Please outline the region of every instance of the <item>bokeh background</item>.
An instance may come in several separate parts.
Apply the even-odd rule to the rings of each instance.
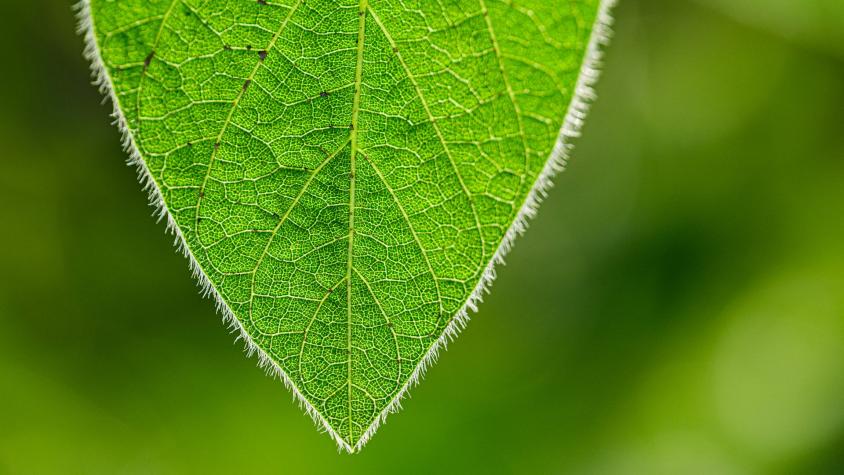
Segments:
[[[538,473],[663,474],[843,473],[844,469],[844,3],[839,0],[622,0],[598,101],[571,163],[526,236],[519,241],[480,312],[405,403],[359,456],[342,455],[296,406],[282,385],[261,373],[224,328],[210,301],[199,297],[184,260],[155,221],[124,155],[99,94],[91,87],[69,2],[4,2],[0,92],[0,474],[271,473]]]

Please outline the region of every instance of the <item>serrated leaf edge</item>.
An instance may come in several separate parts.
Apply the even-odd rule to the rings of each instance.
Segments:
[[[455,339],[468,323],[470,310],[475,313],[496,276],[495,265],[504,264],[504,258],[511,249],[516,238],[524,233],[553,184],[554,177],[565,169],[573,147],[572,140],[577,138],[592,104],[596,98],[594,87],[600,76],[604,48],[609,44],[612,34],[612,10],[619,0],[601,0],[573,94],[557,140],[550,156],[474,290],[460,310],[454,315],[442,334],[432,345],[404,385],[389,404],[374,420],[355,445],[348,444],[328,423],[315,407],[308,402],[294,383],[266,352],[256,345],[212,284],[188,247],[185,239],[168,208],[154,179],[142,158],[120,107],[111,79],[100,52],[92,20],[90,0],[80,0],[74,7],[78,21],[77,33],[84,37],[85,45],[83,55],[89,62],[94,84],[104,96],[104,101],[111,101],[113,108],[112,117],[121,134],[121,144],[128,155],[127,165],[135,167],[142,187],[148,194],[149,203],[155,210],[156,221],[166,220],[166,232],[173,233],[175,246],[189,261],[191,272],[198,283],[203,297],[211,296],[228,327],[244,341],[247,356],[257,355],[259,367],[282,380],[295,399],[316,424],[330,435],[338,445],[338,450],[354,453],[360,451],[390,414],[401,410],[401,401],[409,389],[420,382],[430,365],[436,362],[440,349],[446,349],[449,342]]]

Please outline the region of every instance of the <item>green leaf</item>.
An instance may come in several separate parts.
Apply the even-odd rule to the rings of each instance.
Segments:
[[[569,138],[576,136],[591,97],[601,42],[607,39],[610,1],[590,0],[409,0],[227,0],[90,0],[82,3],[80,13],[94,70],[102,88],[111,95],[128,150],[162,215],[168,220],[201,282],[261,361],[287,384],[318,423],[347,451],[358,451],[437,355],[437,350],[462,327],[494,275],[493,266],[502,259],[566,159]]]

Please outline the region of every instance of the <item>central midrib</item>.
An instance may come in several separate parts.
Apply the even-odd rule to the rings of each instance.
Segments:
[[[350,446],[353,442],[352,411],[352,286],[353,253],[355,212],[356,157],[358,150],[358,118],[360,109],[366,18],[366,13],[368,5],[368,0],[360,0],[359,7],[359,25],[357,41],[357,58],[355,74],[355,85],[351,125],[350,141],[351,147],[350,162],[349,215],[348,251],[346,281],[347,285],[347,374],[348,378],[347,383],[348,391],[347,395],[348,411],[348,434]]]

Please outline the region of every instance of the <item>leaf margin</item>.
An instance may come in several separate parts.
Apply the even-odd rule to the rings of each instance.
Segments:
[[[143,190],[147,192],[149,205],[153,208],[157,223],[166,220],[165,233],[172,233],[177,250],[187,258],[192,275],[197,282],[203,297],[211,297],[224,322],[233,333],[237,333],[235,340],[243,340],[247,357],[258,356],[258,366],[268,374],[281,380],[299,405],[312,419],[316,425],[331,436],[340,450],[351,454],[359,452],[391,414],[401,410],[401,401],[409,390],[421,381],[429,367],[436,362],[440,349],[446,349],[449,342],[454,340],[470,321],[469,311],[476,314],[484,295],[489,293],[496,276],[496,266],[502,264],[517,238],[525,232],[553,185],[554,178],[565,169],[574,146],[572,140],[577,139],[596,96],[594,88],[600,78],[604,53],[611,40],[613,20],[612,11],[620,0],[599,0],[598,10],[563,123],[551,153],[475,287],[468,298],[418,364],[405,384],[368,427],[356,444],[350,445],[336,432],[319,412],[302,394],[296,385],[265,351],[255,344],[243,326],[222,298],[190,250],[184,236],[167,207],[160,190],[142,156],[129,127],[99,48],[91,10],[91,0],[80,0],[72,8],[77,14],[77,32],[84,40],[83,57],[88,61],[93,84],[103,96],[103,103],[111,102],[113,123],[120,131],[122,147],[127,154],[126,165],[134,168]]]

